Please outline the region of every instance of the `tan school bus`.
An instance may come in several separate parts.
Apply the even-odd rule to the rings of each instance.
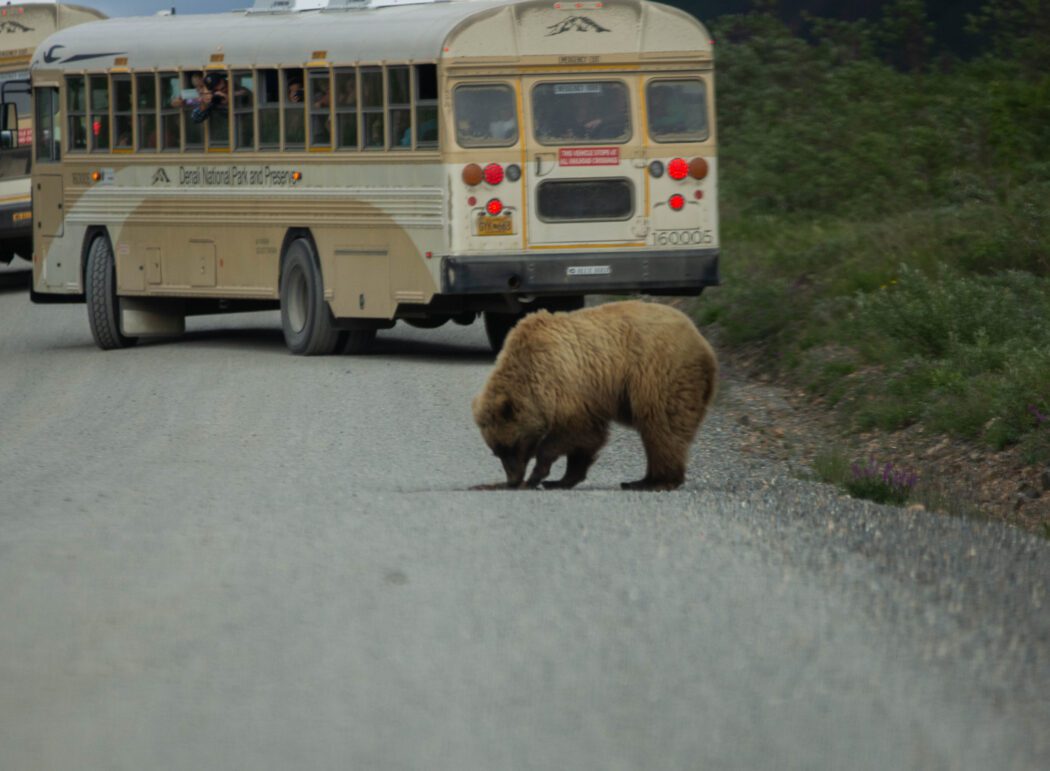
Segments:
[[[363,351],[398,319],[424,328],[482,317],[495,349],[516,320],[533,308],[578,308],[587,294],[695,295],[718,282],[718,232],[712,43],[703,25],[680,10],[643,0],[560,2],[548,0],[453,0],[449,2],[331,0],[302,7],[291,0],[267,0],[246,11],[209,15],[111,19],[55,34],[38,49],[32,63],[35,111],[33,300],[86,302],[94,340],[104,349],[125,347],[140,337],[181,335],[187,315],[279,307],[286,343],[297,355]]]
[[[9,263],[16,254],[30,260],[32,248],[32,223],[30,185],[30,164],[32,133],[32,120],[30,108],[30,60],[35,50],[42,41],[57,30],[85,22],[104,18],[103,14],[85,7],[47,2],[0,5],[0,262]]]

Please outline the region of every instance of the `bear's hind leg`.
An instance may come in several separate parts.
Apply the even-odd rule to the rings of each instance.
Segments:
[[[684,483],[687,457],[690,442],[669,432],[647,430],[642,432],[642,439],[647,459],[647,473],[642,479],[621,484],[622,489],[633,490],[670,490],[678,488]]]

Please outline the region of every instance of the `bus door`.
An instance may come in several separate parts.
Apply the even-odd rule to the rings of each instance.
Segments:
[[[523,78],[524,124],[527,161],[525,167],[528,197],[527,246],[538,248],[559,246],[570,248],[644,246],[648,232],[648,211],[643,131],[636,119],[635,94],[627,77],[604,74],[584,76],[543,76]]]

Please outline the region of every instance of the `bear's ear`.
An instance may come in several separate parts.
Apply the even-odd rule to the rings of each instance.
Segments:
[[[501,418],[506,421],[509,421],[513,419],[515,414],[515,406],[513,401],[508,398],[503,404],[500,410]]]

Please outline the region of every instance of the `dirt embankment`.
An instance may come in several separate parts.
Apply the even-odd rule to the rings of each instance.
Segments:
[[[1050,465],[1028,465],[1016,447],[999,451],[938,434],[932,434],[917,426],[894,432],[849,433],[827,405],[801,390],[778,383],[745,354],[730,351],[716,343],[722,370],[721,390],[715,408],[729,413],[748,433],[742,451],[789,462],[800,475],[813,474],[813,461],[820,454],[838,448],[853,462],[866,463],[870,458],[918,473],[919,481],[913,503],[948,514],[985,517],[999,520],[1050,538]]]

